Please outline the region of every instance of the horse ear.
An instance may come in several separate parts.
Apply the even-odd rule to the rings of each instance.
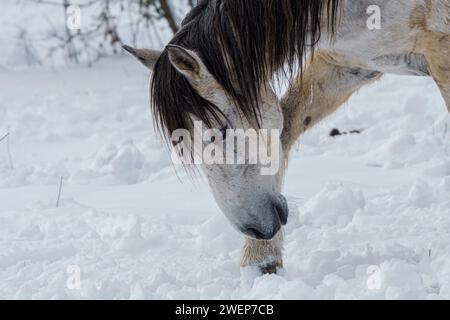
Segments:
[[[159,58],[161,54],[161,52],[156,50],[148,49],[138,49],[125,45],[123,45],[123,49],[131,54],[139,60],[142,64],[148,68],[153,71],[156,63]]]
[[[172,45],[168,45],[167,48],[169,56],[170,61],[175,68],[181,73],[191,79],[196,78],[200,75],[200,64],[199,57],[195,53],[180,46]]]

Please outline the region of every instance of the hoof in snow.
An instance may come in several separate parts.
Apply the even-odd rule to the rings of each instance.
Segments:
[[[276,274],[278,270],[282,268],[283,266],[282,261],[277,261],[277,262],[259,266],[260,272],[263,274]]]

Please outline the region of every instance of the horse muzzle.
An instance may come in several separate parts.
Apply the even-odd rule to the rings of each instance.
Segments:
[[[247,236],[254,239],[261,240],[269,240],[273,239],[280,230],[282,226],[286,225],[288,220],[289,212],[287,202],[284,196],[280,195],[271,201],[268,209],[270,213],[264,213],[269,215],[272,219],[270,226],[266,223],[259,224],[255,223],[245,226],[241,228],[241,232]]]

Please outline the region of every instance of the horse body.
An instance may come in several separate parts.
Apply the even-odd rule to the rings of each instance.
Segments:
[[[283,129],[281,140],[285,157],[301,134],[338,109],[354,92],[378,79],[385,73],[426,76],[433,76],[450,111],[450,0],[279,0],[275,1],[257,0],[202,0],[185,20],[181,29],[156,61],[154,52],[127,48],[154,72],[152,88],[153,109],[162,131],[169,136],[177,128],[191,128],[193,119],[200,119],[212,126],[232,126],[236,128],[254,127]],[[245,165],[228,167],[214,165],[203,167],[217,202],[232,223],[248,236],[244,245],[241,265],[259,265],[264,271],[271,272],[282,266],[281,252],[282,232],[274,234],[280,227],[280,217],[287,218],[285,200],[280,201],[282,170],[276,178],[259,178],[254,168]],[[294,78],[285,96],[278,102],[268,83],[280,68],[287,65],[291,75],[298,61],[301,73]],[[367,24],[370,14],[367,9],[376,5],[381,14],[381,27],[372,31]],[[243,223],[247,224],[253,220],[253,228],[241,228]],[[232,120],[224,122],[223,115]],[[308,52],[312,54],[302,62]]]
[[[419,34],[424,31],[436,33],[450,34],[450,26],[448,20],[446,21],[444,12],[449,12],[449,0],[389,0],[362,0],[358,1],[344,0],[341,4],[341,17],[337,27],[334,41],[330,42],[329,37],[325,37],[317,47],[318,50],[330,51],[355,65],[385,73],[406,74],[413,74],[418,71],[422,75],[425,61],[419,54],[412,58],[410,54],[417,53],[417,39]],[[380,29],[368,29],[367,22],[369,15],[365,9],[375,5],[380,9],[381,21]],[[439,16],[436,11],[440,12]]]
[[[411,20],[415,10],[423,10],[424,0],[368,0],[352,1],[346,0],[341,3],[341,17],[336,29],[335,40],[330,43],[326,37],[317,48],[318,50],[331,51],[353,65],[385,73],[394,73],[407,74],[411,73],[406,62],[402,65],[398,63],[405,60],[401,58],[413,53],[417,35],[421,31],[417,28],[410,28]],[[376,5],[380,11],[381,24],[378,29],[369,29],[367,22],[369,18],[368,7]]]
[[[340,3],[341,7],[341,17],[334,36],[334,40],[330,41],[331,35],[325,33],[321,42],[317,45],[315,57],[309,61],[303,75],[292,84],[283,100],[285,127],[283,146],[287,153],[301,134],[340,107],[355,91],[387,74],[422,76],[433,76],[450,111],[450,0],[363,0],[357,1],[345,0]],[[368,16],[366,8],[376,4],[380,9],[382,19],[381,29],[371,30],[366,25]]]

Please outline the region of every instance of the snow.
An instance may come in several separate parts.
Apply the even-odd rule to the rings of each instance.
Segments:
[[[285,231],[284,268],[276,275],[261,275],[253,268],[239,269],[240,248],[243,238],[229,224],[216,205],[204,179],[174,169],[167,150],[153,128],[148,102],[148,73],[128,56],[104,59],[92,68],[81,66],[50,68],[43,66],[13,69],[0,67],[0,137],[10,129],[9,141],[13,167],[9,160],[6,140],[0,142],[0,298],[17,299],[412,299],[450,299],[450,117],[436,86],[430,79],[387,76],[375,84],[360,91],[334,115],[303,136],[291,158],[284,191],[290,206],[290,219]],[[327,135],[335,127],[342,131],[361,130],[362,134],[348,135],[332,138]],[[60,205],[56,207],[61,176],[63,181]],[[14,57],[9,47],[3,59]]]
[[[199,176],[190,177],[172,167],[167,150],[153,129],[148,103],[148,73],[128,57],[104,60],[93,68],[78,67],[52,70],[39,67],[0,74],[0,133],[10,128],[10,144],[14,167],[10,168],[4,140],[0,147],[0,298],[48,299],[219,299],[393,299],[416,298],[431,299],[450,298],[450,163],[448,129],[450,119],[436,86],[430,79],[388,76],[376,84],[362,90],[338,112],[302,137],[296,151],[292,154],[285,189],[291,212],[286,232],[284,255],[285,268],[277,275],[260,275],[252,268],[240,269],[238,263],[242,237],[232,229],[217,207],[204,180]],[[330,138],[327,133],[334,127],[344,130],[361,129],[363,134]],[[69,289],[72,265],[80,269],[80,289]],[[61,204],[56,208],[60,176],[64,176]],[[369,286],[373,270],[376,276],[375,287]]]

